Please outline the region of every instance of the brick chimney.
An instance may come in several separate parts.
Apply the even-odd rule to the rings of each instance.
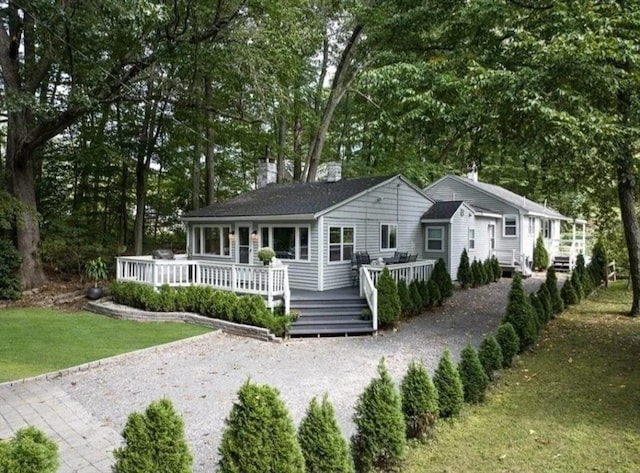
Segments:
[[[342,164],[339,162],[328,162],[327,165],[327,182],[336,182],[341,180],[342,170]]]
[[[269,160],[260,160],[258,165],[257,188],[261,188],[265,187],[270,184],[276,183],[277,179],[277,170],[276,163]]]

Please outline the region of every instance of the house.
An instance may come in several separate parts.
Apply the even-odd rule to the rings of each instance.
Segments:
[[[559,268],[569,270],[574,267],[576,256],[585,249],[585,220],[569,218],[554,210],[501,187],[479,181],[475,166],[466,177],[447,175],[425,188],[424,192],[437,203],[423,215],[422,220],[426,227],[427,248],[426,257],[434,257],[440,253],[455,276],[461,250],[466,246],[471,260],[475,258],[482,260],[495,254],[505,270],[529,273],[537,236],[541,234],[551,262]],[[442,243],[438,240],[439,235],[444,239]]]

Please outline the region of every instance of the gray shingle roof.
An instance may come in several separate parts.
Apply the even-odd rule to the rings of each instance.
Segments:
[[[437,220],[450,219],[456,212],[463,203],[463,201],[458,200],[456,201],[439,201],[433,204],[433,205],[428,211],[423,214],[422,219],[425,220]]]
[[[272,184],[263,188],[241,194],[229,200],[183,214],[183,218],[200,217],[230,217],[296,215],[303,214],[313,214],[329,208],[378,185],[390,179],[395,176],[383,176],[381,177],[368,177],[352,179],[345,179],[335,182],[293,183],[279,184]]]

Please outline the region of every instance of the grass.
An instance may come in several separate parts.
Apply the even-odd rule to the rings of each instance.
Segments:
[[[49,309],[22,308],[0,310],[0,382],[9,381],[37,375],[70,367],[111,356],[206,333],[209,329],[193,325],[173,323],[146,323],[118,320],[85,312],[73,313],[65,313]]]
[[[466,408],[461,418],[452,422],[441,422],[431,443],[411,448],[404,472],[415,473],[427,471],[438,472],[635,472],[640,471],[640,320],[625,317],[624,312],[630,308],[631,294],[622,282],[608,289],[601,289],[587,301],[568,310],[549,324],[534,349],[521,356],[512,369],[502,372],[498,386],[494,387],[485,405]]]

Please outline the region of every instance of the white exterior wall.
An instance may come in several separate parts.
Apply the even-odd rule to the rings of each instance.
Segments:
[[[451,259],[449,273],[452,279],[456,281],[458,268],[460,261],[462,252],[466,247],[470,262],[477,258],[475,249],[469,250],[469,229],[476,229],[475,217],[466,205],[463,205],[452,218],[450,239],[451,245]]]
[[[490,239],[489,226],[492,225],[496,228],[496,236],[498,229],[498,219],[489,217],[477,216],[475,216],[476,236],[476,246],[475,255],[477,259],[482,261],[493,256],[493,252],[490,246]]]

